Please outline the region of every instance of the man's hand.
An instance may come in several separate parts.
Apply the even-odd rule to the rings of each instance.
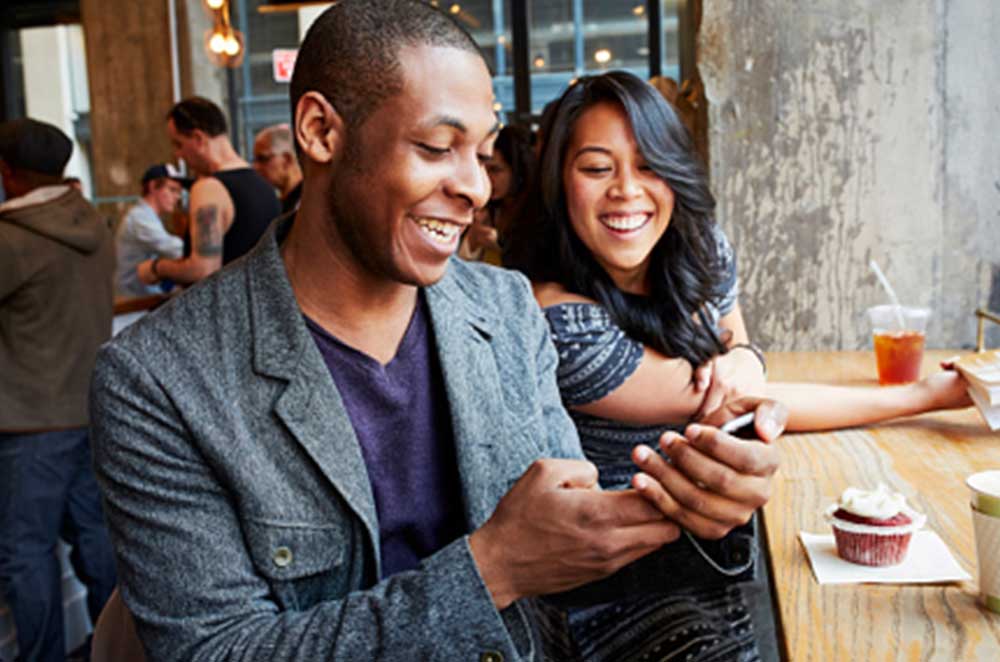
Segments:
[[[670,461],[666,461],[646,446],[637,446],[633,452],[633,459],[642,471],[633,477],[633,486],[666,516],[697,536],[708,539],[721,539],[733,528],[747,522],[755,510],[767,502],[779,461],[778,450],[772,443],[781,433],[787,420],[787,410],[779,403],[746,397],[731,405],[728,411],[734,416],[747,411],[755,411],[755,428],[762,441],[744,441],[706,425],[689,425],[683,437],[670,431],[661,437],[660,444]]]
[[[148,259],[139,263],[136,268],[140,281],[147,285],[153,285],[160,281],[160,278],[152,270],[153,259]]]
[[[679,527],[665,519],[661,512],[633,490],[604,492],[598,487],[596,466],[586,461],[548,459],[536,461],[501,500],[491,518],[470,536],[470,546],[481,575],[499,610],[521,597],[564,591],[604,577],[678,537]]]

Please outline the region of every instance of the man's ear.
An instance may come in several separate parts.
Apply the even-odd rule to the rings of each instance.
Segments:
[[[202,149],[210,139],[207,133],[200,129],[195,128],[189,133],[190,137],[194,139],[198,148]]]
[[[296,141],[304,156],[318,163],[330,163],[337,157],[344,143],[345,125],[343,119],[330,102],[320,92],[310,91],[302,95],[296,105],[294,121],[294,133]]]

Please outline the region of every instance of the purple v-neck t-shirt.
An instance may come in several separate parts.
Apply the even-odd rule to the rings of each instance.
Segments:
[[[412,318],[394,358],[384,366],[371,357],[344,344],[307,317],[306,322],[337,387],[360,444],[375,502],[378,519],[383,577],[417,567],[420,561],[466,532],[448,402],[425,301],[422,292]]]

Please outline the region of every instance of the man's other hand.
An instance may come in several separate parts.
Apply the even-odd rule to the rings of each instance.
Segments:
[[[757,398],[743,398],[729,413],[736,415],[749,411],[755,411],[755,427],[760,441],[741,440],[714,427],[701,424],[688,425],[682,436],[672,432],[665,433],[660,440],[660,446],[669,458],[669,462],[646,446],[637,446],[633,451],[633,459],[642,471],[633,477],[633,487],[666,516],[697,536],[708,539],[720,539],[735,527],[746,523],[756,509],[765,504],[770,497],[775,473],[779,463],[778,449],[772,442],[781,434],[787,421],[787,409],[779,403]]]
[[[490,519],[470,536],[470,546],[480,572],[499,610],[521,597],[564,591],[604,577],[678,537],[680,529],[634,490],[602,491],[597,483],[598,473],[594,464],[579,460],[544,459],[534,462],[502,499]]]

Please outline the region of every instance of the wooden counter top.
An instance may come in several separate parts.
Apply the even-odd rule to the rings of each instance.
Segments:
[[[877,426],[826,433],[788,434],[781,438],[782,463],[773,498],[764,510],[778,610],[780,637],[789,661],[943,660],[1000,660],[1000,617],[979,606],[974,536],[965,477],[977,471],[1000,467],[1000,433],[991,433],[973,408],[961,411],[924,415]],[[873,487],[881,481],[905,495],[912,506],[928,515],[927,527],[938,533],[974,580],[943,585],[818,585],[797,536],[800,531],[830,533],[821,513],[848,486]],[[768,353],[769,378],[775,381],[806,381],[876,386],[873,352]],[[936,368],[936,361],[955,353],[938,351],[925,356],[924,374]]]

